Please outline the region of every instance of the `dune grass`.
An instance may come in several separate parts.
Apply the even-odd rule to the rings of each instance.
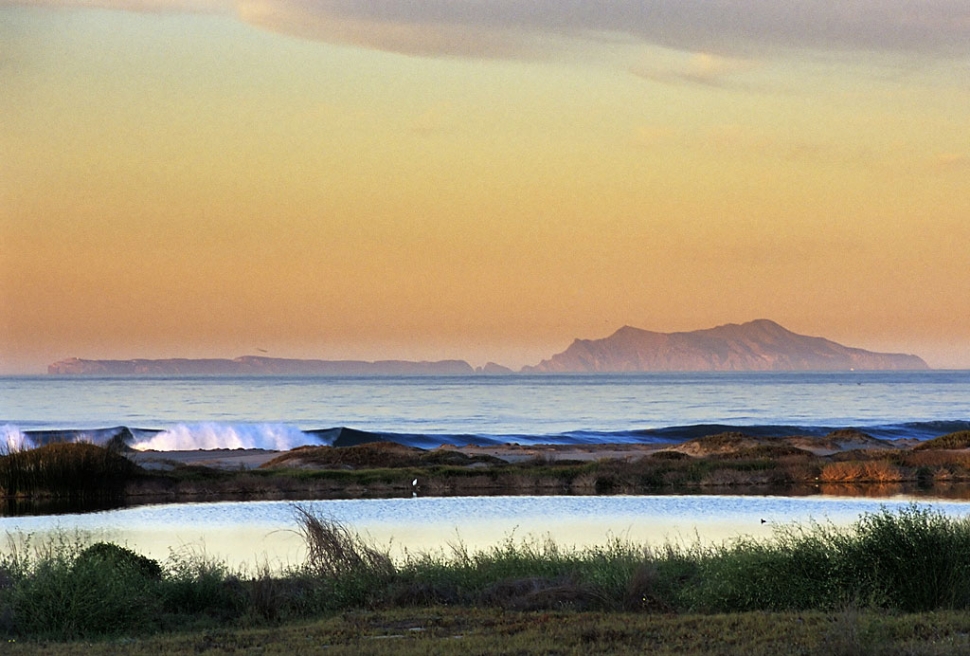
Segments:
[[[307,544],[307,560],[299,566],[277,571],[263,565],[250,572],[233,570],[202,555],[174,553],[162,564],[118,546],[62,537],[36,546],[27,541],[11,545],[0,558],[0,636],[7,640],[84,640],[196,630],[232,630],[254,626],[274,626],[340,614],[440,607],[499,610],[512,613],[551,612],[666,615],[715,614],[747,612],[795,613],[800,612],[842,613],[845,609],[886,612],[928,612],[970,609],[970,524],[915,505],[894,513],[887,510],[866,515],[847,529],[819,524],[783,526],[767,540],[742,539],[718,545],[688,544],[652,549],[621,540],[585,549],[564,548],[551,541],[510,536],[488,549],[472,552],[459,542],[432,553],[409,554],[393,560],[386,550],[368,543],[348,528],[297,507],[294,518]]]
[[[914,450],[962,449],[970,448],[970,431],[965,430],[947,434],[924,442],[914,447]]]

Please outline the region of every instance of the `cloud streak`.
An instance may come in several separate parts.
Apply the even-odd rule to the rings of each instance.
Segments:
[[[758,68],[758,64],[754,61],[721,57],[702,52],[693,54],[688,61],[678,67],[649,64],[633,66],[630,70],[634,75],[650,81],[671,84],[695,84],[719,88],[750,89],[748,85],[737,81],[736,76]]]
[[[415,55],[481,57],[520,56],[535,49],[535,36],[590,38],[609,34],[676,49],[732,56],[757,56],[769,50],[802,49],[895,51],[955,55],[970,52],[970,4],[963,0],[811,0],[581,0],[279,0],[0,0],[0,4],[94,7],[139,11],[186,11],[212,13],[232,12],[253,25],[291,35]]]

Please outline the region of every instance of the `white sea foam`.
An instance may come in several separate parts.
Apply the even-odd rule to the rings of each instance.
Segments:
[[[27,436],[22,433],[17,427],[10,424],[0,426],[0,455],[6,455],[10,453],[35,448],[34,442]]]
[[[320,444],[314,437],[291,425],[281,424],[230,424],[210,422],[195,424],[179,424],[169,429],[156,434],[145,440],[134,443],[132,447],[137,450],[152,450],[163,451],[253,448],[283,451],[309,444]]]

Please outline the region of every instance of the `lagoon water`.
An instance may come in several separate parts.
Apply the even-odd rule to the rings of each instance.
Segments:
[[[766,538],[780,526],[807,525],[812,521],[846,526],[864,514],[906,506],[914,501],[902,498],[880,499],[821,497],[696,496],[537,496],[425,498],[308,501],[300,504],[318,515],[337,520],[377,544],[387,546],[397,558],[405,553],[448,551],[448,544],[463,544],[472,552],[509,541],[553,539],[559,546],[600,546],[615,538],[656,546],[673,543],[717,543],[743,536]],[[299,564],[305,554],[297,530],[297,517],[293,502],[265,501],[158,505],[76,515],[0,518],[0,531],[17,540],[29,534],[35,542],[57,532],[71,539],[110,540],[164,561],[172,553],[204,553],[236,567],[251,567],[263,562],[278,566]],[[970,517],[970,502],[923,500],[919,502],[953,517]]]

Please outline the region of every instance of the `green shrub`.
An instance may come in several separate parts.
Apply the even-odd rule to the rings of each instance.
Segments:
[[[53,543],[34,560],[27,555],[21,559],[17,574],[3,596],[7,598],[12,616],[12,632],[34,636],[64,639],[106,636],[124,633],[140,633],[152,629],[159,609],[152,587],[158,583],[137,568],[122,566],[107,566],[102,558],[91,555],[81,558],[80,544],[62,540]]]
[[[75,560],[74,567],[103,567],[124,570],[151,580],[160,580],[162,575],[162,569],[157,561],[139,554],[127,548],[116,545],[112,543],[98,542],[87,547],[80,552]]]
[[[159,595],[163,610],[174,615],[201,616],[227,621],[237,618],[245,612],[247,593],[238,576],[230,572],[226,565],[211,558],[203,552],[171,552],[168,560],[165,575],[159,589]]]

